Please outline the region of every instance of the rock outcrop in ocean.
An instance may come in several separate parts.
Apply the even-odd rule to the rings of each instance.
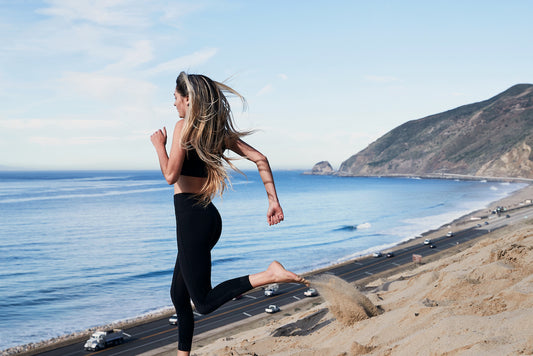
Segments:
[[[335,173],[335,172],[331,165],[328,161],[322,161],[315,164],[310,172],[307,172],[307,174],[318,175],[331,175]]]

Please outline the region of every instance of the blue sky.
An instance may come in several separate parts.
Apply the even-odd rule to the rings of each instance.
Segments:
[[[274,169],[305,169],[322,160],[329,160],[335,168],[379,137],[402,123],[491,97],[517,83],[533,83],[533,1],[235,1],[45,0],[0,0],[0,167],[27,169],[158,169],[157,158],[149,140],[150,133],[165,125],[171,131],[177,119],[172,97],[176,76],[181,70],[205,74],[219,81],[229,79],[228,83],[246,97],[249,109],[243,113],[238,101],[232,100],[238,128],[258,130],[246,140],[267,155]],[[240,168],[251,168],[244,161]]]

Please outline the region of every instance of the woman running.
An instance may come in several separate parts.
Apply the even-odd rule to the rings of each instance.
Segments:
[[[171,288],[171,296],[178,318],[178,356],[190,355],[194,323],[191,298],[197,311],[203,314],[210,313],[231,299],[256,287],[272,283],[289,282],[308,284],[305,279],[287,270],[278,261],[273,261],[265,271],[228,280],[212,288],[211,283],[211,251],[221,235],[222,221],[216,208],[211,202],[215,195],[221,195],[227,187],[228,175],[224,163],[236,169],[225,154],[226,150],[230,150],[256,164],[268,197],[267,223],[274,226],[285,219],[278,199],[270,166],[266,157],[240,139],[248,133],[239,132],[234,128],[230,106],[223,92],[232,93],[244,101],[243,97],[231,88],[202,75],[181,73],[176,80],[174,104],[181,119],[175,125],[170,152],[166,151],[167,135],[165,126],[151,135],[151,141],[156,150],[162,172],[167,182],[174,185],[174,201],[177,230],[178,251]]]

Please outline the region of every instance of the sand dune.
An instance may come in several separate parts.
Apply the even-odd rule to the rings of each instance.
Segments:
[[[223,356],[236,355],[415,355],[533,355],[533,219],[489,234],[466,251],[364,285],[364,295],[354,287],[335,277],[324,275],[313,281],[321,293],[323,303],[309,306],[270,324],[216,341],[192,351],[196,356],[215,355]]]

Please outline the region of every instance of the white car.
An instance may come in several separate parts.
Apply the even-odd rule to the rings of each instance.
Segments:
[[[278,306],[271,304],[273,305],[269,305],[266,309],[265,307],[265,312],[270,314],[275,313],[280,311],[280,308]]]
[[[378,251],[373,253],[373,257],[378,258],[378,257],[382,257],[382,252]]]
[[[168,322],[173,325],[177,325],[178,320],[177,318],[177,314],[172,315],[169,319]]]
[[[268,297],[275,295],[278,292],[279,286],[278,284],[273,284],[269,285],[265,288],[264,293],[265,296]]]
[[[311,288],[307,289],[304,293],[304,294],[306,297],[310,297],[317,296],[318,294],[317,290],[314,288]]]
[[[424,241],[424,245],[428,245],[431,244],[431,240],[429,239],[425,239]]]
[[[452,231],[450,231],[445,235],[448,237],[453,237],[454,235]]]

